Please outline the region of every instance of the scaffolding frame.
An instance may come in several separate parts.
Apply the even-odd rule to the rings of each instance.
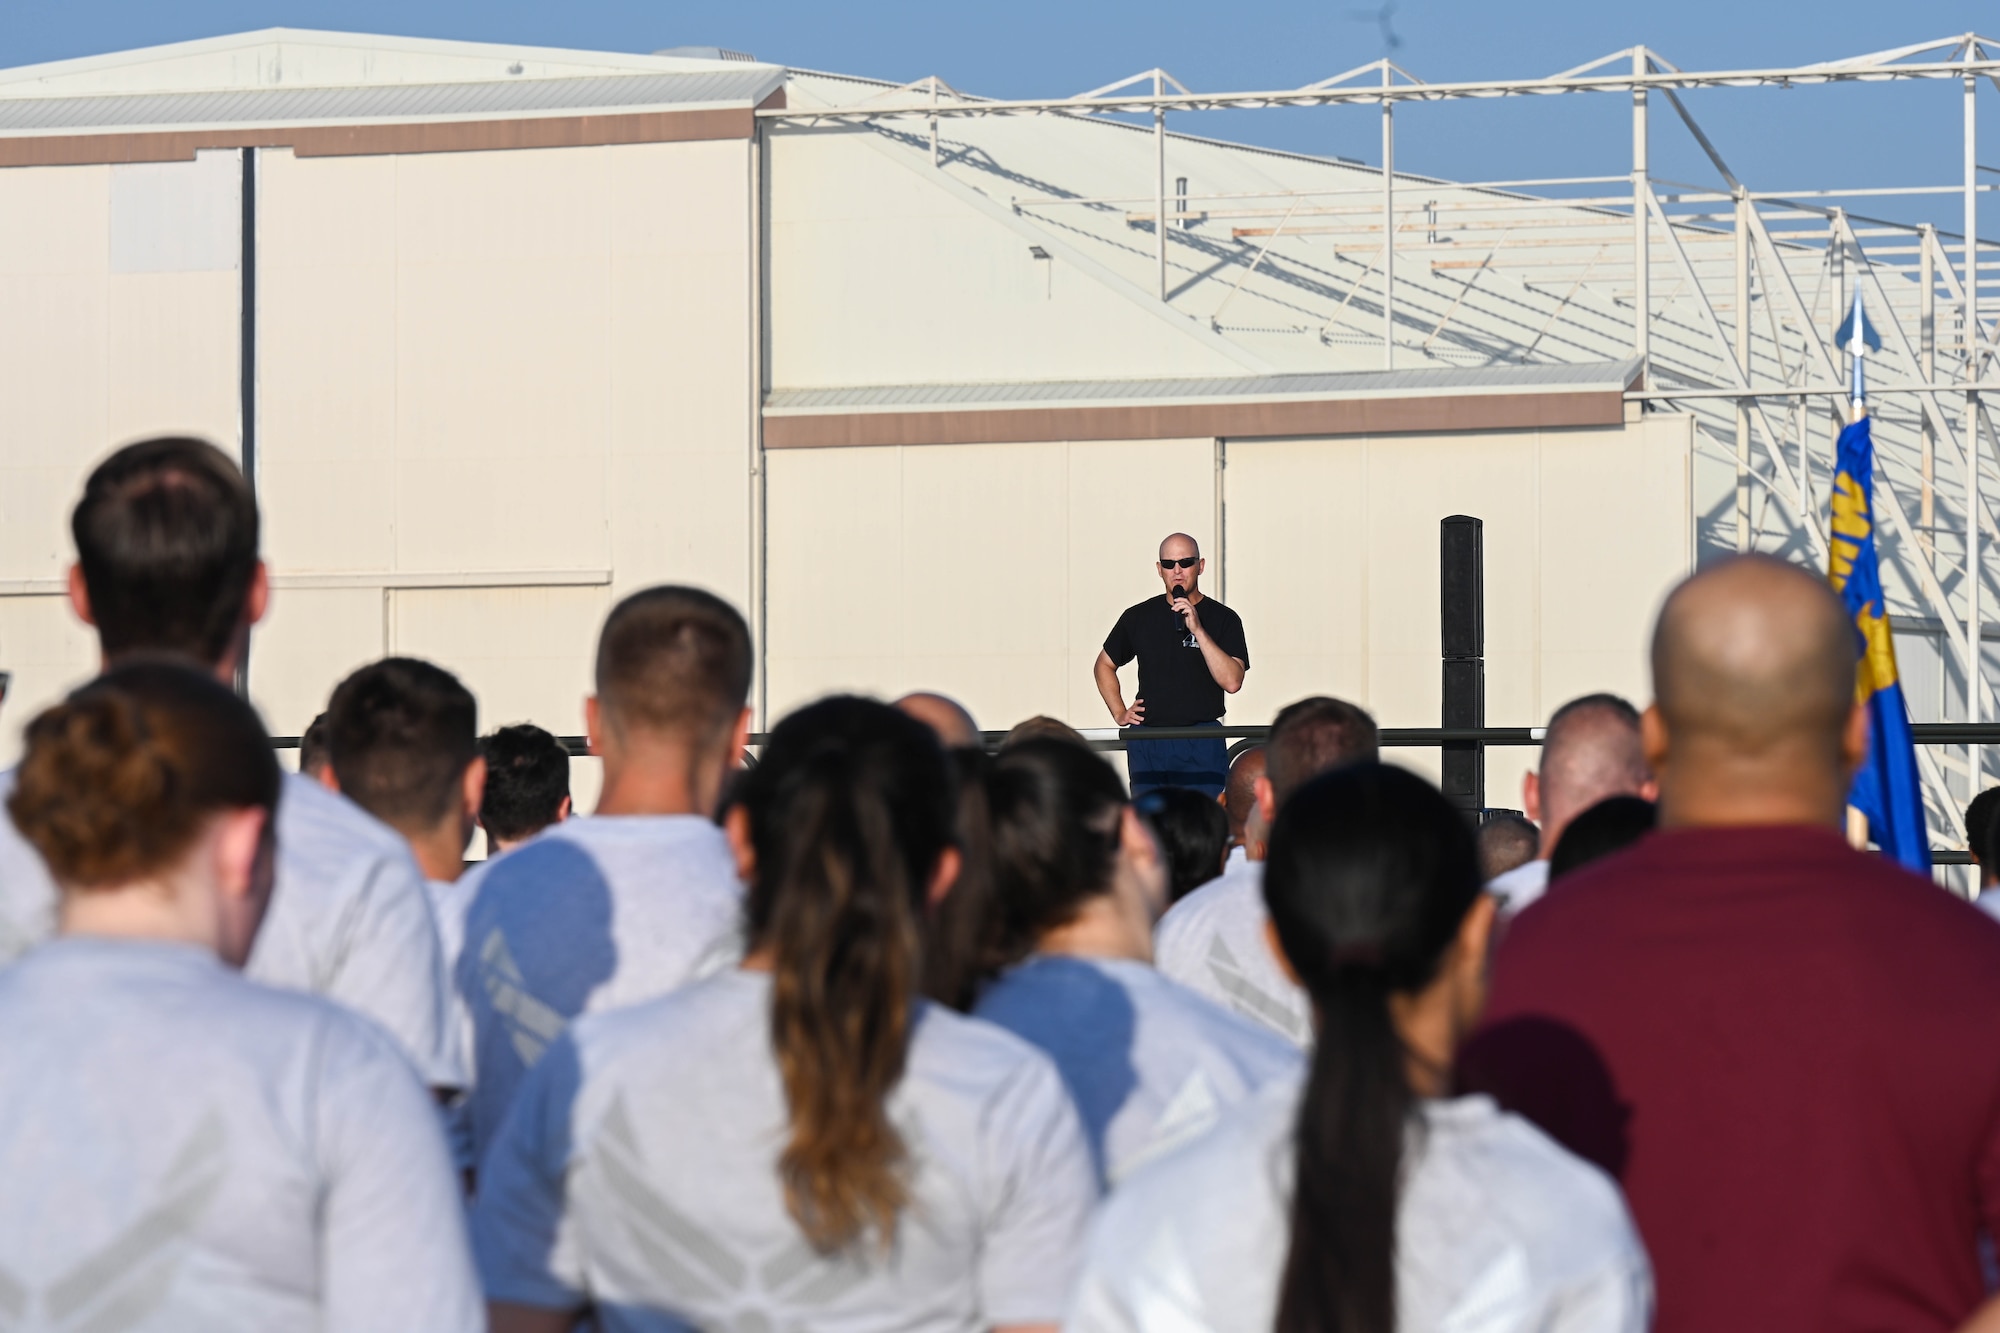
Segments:
[[[1170,303],[1169,237],[1192,219],[1229,221],[1245,267],[1208,320],[1211,325],[1284,236],[1332,237],[1327,248],[1368,262],[1319,336],[1356,343],[1368,334],[1347,312],[1364,283],[1379,306],[1382,366],[1395,368],[1399,351],[1427,353],[1448,330],[1472,282],[1493,271],[1566,294],[1519,357],[1533,363],[1561,317],[1606,319],[1576,303],[1587,286],[1631,312],[1624,322],[1639,372],[1627,400],[1696,414],[1699,438],[1736,467],[1734,522],[1737,549],[1792,549],[1824,566],[1828,550],[1815,471],[1829,472],[1833,437],[1850,418],[1849,381],[1831,334],[1857,284],[1885,343],[1870,388],[1878,431],[1894,449],[1915,440],[1915,506],[1889,467],[1878,465],[1876,511],[1906,588],[1944,633],[1945,673],[1962,676],[1965,723],[2000,717],[2000,700],[1982,664],[1985,592],[2000,595],[1985,547],[2000,536],[1979,472],[2000,463],[2000,438],[1984,397],[2000,389],[2000,285],[1981,278],[2000,269],[2000,249],[1978,240],[1979,196],[2000,186],[1981,183],[1976,151],[1977,84],[1986,79],[2000,89],[2000,43],[1972,33],[1805,66],[1716,71],[1684,71],[1644,45],[1623,49],[1546,78],[1427,83],[1385,57],[1292,90],[1197,93],[1157,68],[1069,98],[989,99],[965,95],[932,76],[851,105],[763,109],[763,122],[806,128],[927,118],[933,166],[941,166],[939,122],[991,116],[1142,117],[1149,121],[1151,198],[1019,197],[1011,201],[1017,214],[1080,207],[1124,207],[1127,226],[1152,231],[1158,300]],[[1678,94],[1684,90],[1957,79],[1963,85],[1963,179],[1956,185],[1753,191],[1738,178]],[[1610,93],[1630,96],[1630,174],[1484,182],[1428,181],[1395,170],[1394,111],[1400,103]],[[1373,104],[1380,109],[1382,162],[1378,187],[1204,195],[1176,193],[1171,227],[1166,167],[1167,117],[1176,112]],[[1399,317],[1398,261],[1469,272],[1465,287],[1420,343]],[[1654,95],[1693,138],[1725,187],[1691,186],[1656,178],[1649,160]],[[1962,233],[1857,215],[1846,207],[1861,199],[1959,194]],[[1956,523],[1945,522],[1939,464],[1959,476]],[[1984,783],[1985,754],[1970,744],[1961,771],[1970,791]],[[1945,768],[1959,765],[1924,748],[1927,785],[1946,790]],[[1571,209],[1576,216],[1524,225],[1508,215]],[[1521,195],[1521,189],[1590,189],[1589,195]],[[1605,288],[1601,277],[1622,267],[1630,286]],[[1446,206],[1411,184],[1452,192]],[[1954,327],[1940,328],[1940,296]]]

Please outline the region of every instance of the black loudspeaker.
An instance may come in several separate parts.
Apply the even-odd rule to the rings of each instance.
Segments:
[[[1440,583],[1442,691],[1441,725],[1446,728],[1478,728],[1485,727],[1483,641],[1483,522],[1474,516],[1454,515],[1440,521]],[[1442,747],[1442,791],[1453,803],[1474,817],[1484,806],[1484,746],[1477,742],[1449,742]]]

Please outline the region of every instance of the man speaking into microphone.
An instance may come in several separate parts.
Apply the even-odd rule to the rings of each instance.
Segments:
[[[1119,727],[1179,727],[1219,723],[1224,712],[1224,695],[1240,690],[1249,665],[1242,623],[1234,611],[1199,591],[1199,578],[1206,565],[1192,536],[1176,532],[1161,542],[1156,568],[1165,592],[1124,610],[1108,636],[1093,669],[1099,692]],[[1226,746],[1220,737],[1131,741],[1127,753],[1131,790],[1135,797],[1157,787],[1182,786],[1219,796],[1227,779]],[[1137,657],[1138,691],[1129,709],[1124,702],[1117,669]]]

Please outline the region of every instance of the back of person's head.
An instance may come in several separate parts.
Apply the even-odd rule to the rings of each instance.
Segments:
[[[1379,747],[1379,731],[1373,718],[1363,709],[1346,701],[1326,696],[1312,696],[1290,704],[1277,714],[1266,742],[1266,772],[1275,805],[1280,806],[1310,778],[1344,764],[1376,760]]]
[[[1552,883],[1594,861],[1601,859],[1636,843],[1656,826],[1656,808],[1654,803],[1637,796],[1622,795],[1607,798],[1579,814],[1572,820],[1549,859],[1548,880]]]
[[[1321,1333],[1335,1329],[1392,1330],[1398,1326],[1395,1304],[1395,1226],[1406,1134],[1417,1102],[1407,1074],[1410,1055],[1391,1018],[1391,996],[1419,993],[1437,979],[1481,890],[1473,838],[1463,818],[1435,788],[1405,770],[1359,762],[1316,777],[1283,805],[1271,834],[1263,884],[1270,915],[1286,957],[1314,1001],[1320,1028],[1298,1117],[1290,1239],[1276,1321],[1278,1333]]]
[[[1044,739],[1056,739],[1087,749],[1090,743],[1079,731],[1056,718],[1045,715],[1035,715],[1014,725],[1003,738],[999,748],[1004,750],[1031,740]]]
[[[91,473],[70,522],[92,621],[107,660],[136,651],[182,654],[211,667],[226,658],[246,625],[245,613],[258,562],[259,518],[255,499],[239,468],[215,446],[194,438],[167,437],[136,442],[117,450]]]
[[[1519,815],[1507,814],[1495,816],[1482,825],[1475,836],[1481,881],[1488,882],[1534,859],[1540,836],[1535,825]]]
[[[1070,923],[1089,899],[1111,890],[1121,845],[1121,816],[1127,801],[1125,788],[1112,766],[1087,747],[1053,737],[1027,739],[999,752],[987,773],[987,798],[995,899],[985,935],[984,968],[988,976],[1029,956],[1045,932]]]
[[[299,772],[318,780],[329,767],[331,763],[328,745],[328,714],[324,710],[312,720],[300,738],[299,755]]]
[[[570,794],[570,755],[559,740],[541,727],[523,723],[500,728],[479,741],[479,751],[488,763],[478,819],[491,839],[516,843],[559,821]]]
[[[963,705],[951,697],[931,691],[917,691],[905,695],[894,702],[896,707],[932,728],[947,749],[982,747],[983,738],[975,720]]]
[[[1990,874],[1994,866],[1990,848],[1996,828],[1996,814],[2000,814],[2000,786],[1987,788],[1974,796],[1965,809],[1964,820],[1967,847],[1979,868]]]
[[[186,663],[139,656],[117,664],[32,720],[26,730],[26,747],[7,806],[11,819],[66,891],[113,889],[167,872],[192,848],[208,817],[229,810],[273,810],[279,797],[280,770],[263,726],[252,708],[226,687]]]
[[[1133,803],[1149,825],[1166,858],[1169,874],[1168,903],[1176,902],[1220,874],[1230,841],[1229,818],[1219,803],[1202,792],[1187,788],[1168,787],[1152,789]]]
[[[983,976],[984,937],[993,908],[995,891],[991,855],[991,832],[985,788],[989,758],[982,748],[953,747],[946,750],[956,793],[955,843],[960,855],[960,869],[943,900],[931,907],[926,921],[923,954],[925,996],[966,1013],[975,1005]]]
[[[1824,578],[1769,556],[1741,555],[1722,560],[1683,582],[1667,598],[1656,624],[1651,650],[1656,704],[1675,751],[1726,762],[1739,778],[1760,786],[1797,781],[1846,788],[1844,733],[1855,703],[1857,648],[1854,626]]]
[[[1613,795],[1640,795],[1652,777],[1644,755],[1639,711],[1623,698],[1611,693],[1594,693],[1571,700],[1556,710],[1547,725],[1537,773],[1545,853],[1557,845],[1569,821],[1583,810]]]
[[[921,922],[928,893],[953,836],[953,785],[943,750],[928,727],[887,705],[854,697],[833,697],[805,707],[777,724],[755,767],[742,776],[727,817],[733,839],[747,840],[755,858],[745,903],[750,950],[767,953],[773,966],[772,1039],[790,1114],[790,1131],[777,1163],[788,1209],[809,1240],[824,1253],[840,1249],[872,1229],[887,1245],[907,1200],[908,1148],[889,1116],[886,1102],[902,1076],[922,972]]]
[[[1263,745],[1252,745],[1237,753],[1229,767],[1221,804],[1225,807],[1229,840],[1234,844],[1244,843],[1247,823],[1256,807],[1256,780],[1266,775],[1266,751]]]
[[[391,656],[358,669],[336,687],[328,708],[328,746],[332,770],[342,792],[375,817],[406,833],[433,828],[453,810],[467,766],[478,756],[476,701],[453,674],[420,659]]]
[[[637,733],[668,737],[703,751],[726,741],[747,700],[754,667],[748,625],[734,607],[711,593],[688,587],[664,584],[629,595],[612,610],[600,634],[595,667],[595,689],[607,730],[621,738]]]

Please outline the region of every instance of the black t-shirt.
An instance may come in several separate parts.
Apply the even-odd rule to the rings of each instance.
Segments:
[[[1158,726],[1185,726],[1217,720],[1224,714],[1225,692],[1212,676],[1193,635],[1186,630],[1184,619],[1161,593],[1125,610],[1104,643],[1104,650],[1116,667],[1138,658],[1138,698],[1145,702],[1143,722]],[[1214,598],[1206,596],[1194,606],[1202,627],[1226,654],[1250,665],[1242,625],[1238,615]]]

